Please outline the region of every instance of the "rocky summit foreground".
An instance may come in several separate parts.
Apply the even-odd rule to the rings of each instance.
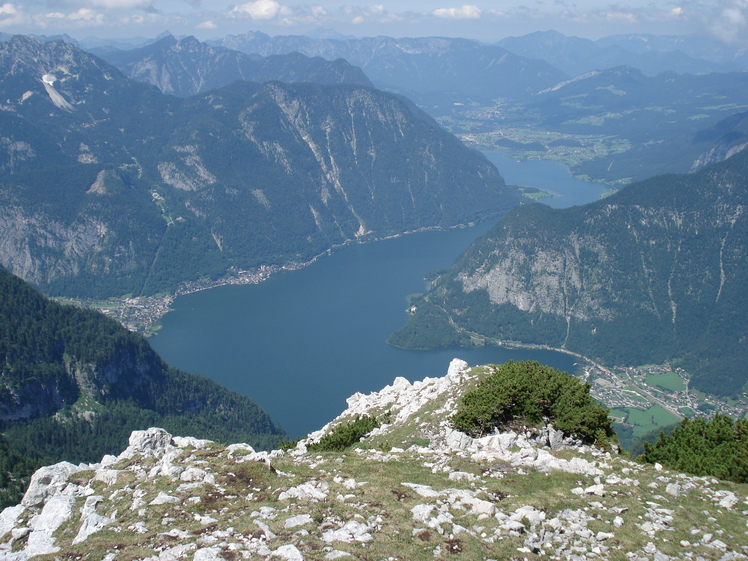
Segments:
[[[129,447],[117,457],[107,455],[99,464],[76,466],[65,462],[38,470],[21,504],[0,513],[0,559],[192,560],[275,559],[292,561],[306,559],[650,559],[748,559],[748,486],[670,472],[571,441],[549,426],[532,432],[502,433],[475,440],[451,429],[449,418],[460,395],[487,371],[455,359],[446,376],[411,383],[401,377],[378,393],[352,396],[343,415],[289,451],[256,452],[244,443],[224,446],[200,439],[173,437],[161,429],[133,432]],[[342,452],[310,452],[308,448],[338,425],[359,415],[374,415],[384,423],[354,447]]]

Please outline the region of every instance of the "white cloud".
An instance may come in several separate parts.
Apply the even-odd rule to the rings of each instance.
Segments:
[[[252,19],[259,20],[270,20],[281,16],[285,17],[291,15],[291,10],[274,0],[254,0],[241,5],[235,6],[232,11],[235,13],[245,14],[249,15]]]
[[[211,20],[207,20],[197,25],[198,30],[199,29],[216,29],[218,26]]]
[[[362,16],[356,16],[350,21],[355,24],[360,24],[364,22],[365,20],[366,19]]]
[[[616,22],[622,22],[631,24],[635,23],[639,21],[639,17],[636,13],[628,11],[624,11],[619,11],[606,12],[602,13],[603,18],[609,21]]]
[[[480,8],[474,5],[464,5],[458,8],[442,8],[434,10],[432,14],[440,18],[455,19],[477,19],[481,17],[482,12]]]
[[[144,9],[148,10],[153,8],[154,0],[89,0],[80,3],[89,6],[110,10],[121,9]]]
[[[88,8],[82,8],[68,15],[67,19],[73,22],[91,24],[100,24],[104,23],[104,18],[103,14],[98,13]]]
[[[24,24],[27,19],[26,15],[21,7],[11,3],[5,3],[0,6],[0,27],[3,27]]]
[[[722,0],[717,7],[715,11],[709,26],[710,31],[720,39],[726,42],[733,43],[748,43],[748,0]]]

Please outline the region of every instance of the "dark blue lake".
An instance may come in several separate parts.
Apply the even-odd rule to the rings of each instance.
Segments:
[[[445,374],[451,358],[460,357],[471,365],[533,359],[569,372],[574,371],[574,357],[550,351],[512,350],[494,348],[406,351],[388,346],[385,339],[407,321],[408,296],[425,291],[424,276],[430,271],[446,267],[476,238],[492,225],[486,224],[444,232],[425,232],[379,242],[346,247],[304,269],[280,273],[260,285],[226,286],[180,297],[162,321],[163,328],[150,340],[153,346],[169,364],[208,377],[255,400],[294,438],[320,428],[345,408],[345,399],[354,393],[377,391],[400,375],[412,381]]]

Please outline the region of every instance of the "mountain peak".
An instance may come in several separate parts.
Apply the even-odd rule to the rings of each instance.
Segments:
[[[411,383],[401,378],[380,392],[351,397],[347,412],[290,451],[256,452],[245,444],[223,446],[204,440],[174,437],[160,428],[133,432],[127,450],[92,465],[63,463],[38,470],[22,504],[0,513],[0,547],[8,560],[21,561],[37,555],[57,553],[113,559],[117,556],[209,560],[259,557],[293,560],[351,557],[427,559],[449,554],[487,558],[540,557],[550,559],[609,557],[618,549],[641,558],[673,559],[693,555],[729,555],[731,559],[745,559],[743,501],[748,501],[748,487],[669,472],[658,466],[645,466],[597,449],[557,440],[551,426],[538,433],[503,432],[481,439],[452,435],[447,415],[458,394],[486,373],[483,367],[469,369],[463,361],[453,361],[446,376]],[[386,422],[355,447],[341,452],[310,451],[311,443],[359,415],[379,414]]]

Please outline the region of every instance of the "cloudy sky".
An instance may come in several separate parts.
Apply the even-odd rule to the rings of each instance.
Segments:
[[[554,29],[565,34],[591,38],[620,33],[710,34],[727,41],[748,44],[748,0],[686,0],[682,2],[663,0],[631,0],[613,3],[603,0],[495,0],[491,1],[471,0],[465,4],[448,0],[378,0],[371,4],[354,0],[350,3],[332,0],[305,3],[294,0],[138,0],[14,0],[4,3],[0,0],[0,32],[52,35],[65,32],[79,39],[94,37],[153,37],[167,30],[176,35],[195,35],[201,40],[250,31],[262,31],[272,35],[310,33],[323,29],[354,36],[388,35],[397,37],[434,35],[468,37],[491,43],[506,36],[521,35],[534,31]]]

